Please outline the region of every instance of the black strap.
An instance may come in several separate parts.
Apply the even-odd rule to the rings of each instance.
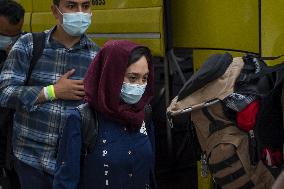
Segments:
[[[205,108],[202,108],[202,111],[207,118],[212,122],[215,122],[215,120],[211,114],[209,112],[207,107],[203,107]]]
[[[81,116],[81,120],[83,127],[81,127],[81,131],[82,145],[81,151],[82,159],[89,153],[90,153],[93,151],[96,144],[97,139],[99,122],[99,118],[96,111],[92,109],[89,105],[90,104],[83,104],[77,107],[77,109]]]
[[[95,121],[94,124],[96,125],[92,126],[96,129],[95,134],[94,136],[94,134],[90,135],[91,136],[86,138],[86,140],[84,137],[84,140],[86,147],[85,151],[88,153],[91,153],[94,149],[96,142],[98,130],[99,122],[97,112],[91,109],[92,113],[93,113],[94,121]],[[93,133],[92,131],[91,133]]]
[[[236,180],[246,174],[246,173],[244,169],[245,168],[240,168],[240,169],[233,173],[222,178],[217,178],[215,177],[214,179],[216,182],[218,184],[222,186],[223,186],[235,181]]]
[[[38,33],[32,33],[33,41],[33,47],[32,58],[29,69],[26,81],[26,86],[28,82],[29,82],[32,71],[35,65],[41,56],[43,52],[45,45],[45,39],[46,35],[45,32],[40,32]]]
[[[214,133],[223,129],[227,128],[227,126],[222,122],[217,120],[214,122],[210,123],[209,127],[209,131],[210,135],[208,136],[210,136]]]
[[[209,164],[210,171],[213,173],[215,173],[219,172],[219,171],[224,169],[228,167],[231,167],[232,164],[240,160],[239,159],[239,158],[237,154],[235,153],[234,155],[225,160],[224,160],[221,162],[214,164]]]
[[[251,181],[248,182],[242,186],[237,189],[250,189],[254,187],[255,186],[253,182]]]
[[[151,128],[149,127],[151,127],[152,115],[152,109],[151,105],[147,104],[149,105],[146,105],[144,110],[145,112],[145,125],[147,133],[149,133]]]
[[[209,132],[211,136],[214,133],[227,127],[224,123],[218,120],[215,120],[208,110],[208,109],[209,108],[206,107],[202,108],[202,110],[204,114],[209,120],[211,122],[209,126]]]

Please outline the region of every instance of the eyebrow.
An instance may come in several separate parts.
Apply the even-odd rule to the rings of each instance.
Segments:
[[[132,75],[139,76],[140,74],[139,73],[131,72],[126,74],[128,75]],[[144,76],[149,75],[149,72],[148,72],[143,75]]]
[[[78,3],[72,0],[67,0],[66,3],[71,3],[76,4]]]
[[[66,3],[69,4],[78,4],[78,2],[76,2],[73,0],[67,0]],[[81,3],[85,5],[86,4],[90,4],[92,2],[88,1],[84,1],[86,2]]]

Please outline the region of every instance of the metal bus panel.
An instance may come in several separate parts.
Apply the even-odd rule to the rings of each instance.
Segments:
[[[132,8],[139,8],[156,7],[162,7],[163,5],[163,0],[124,0],[123,1],[121,0],[120,1],[116,0],[92,0],[93,8],[94,9],[115,9],[120,8],[118,9],[127,8],[125,9]]]
[[[261,51],[262,56],[267,57],[274,57],[284,55],[284,21],[283,23],[284,17],[284,11],[283,13],[284,1],[282,0],[273,0],[273,3],[269,1],[262,1],[261,8],[261,41],[262,53]],[[269,65],[273,65],[281,63],[284,61],[284,57],[279,58],[279,59],[271,61],[266,61]]]
[[[241,57],[245,54],[244,53],[238,52],[229,51],[217,50],[194,50],[193,53],[193,63],[194,71],[195,71],[199,70],[201,66],[209,57],[210,56],[214,54],[222,54],[226,52],[230,53],[233,57]]]
[[[17,0],[15,1],[22,5],[25,10],[24,20],[23,27],[23,31],[28,32],[32,31],[31,30],[30,23],[32,11],[32,0]]]
[[[15,1],[22,5],[25,10],[25,12],[29,13],[32,12],[32,4],[33,0],[17,0]]]
[[[163,5],[163,0],[91,0],[93,6],[92,7],[93,10],[100,9],[119,9],[138,8],[157,7],[162,7]],[[33,1],[33,11],[36,12],[46,12],[50,11],[50,7],[52,3],[52,0],[30,0],[28,1]],[[21,0],[19,1],[23,1],[25,0]]]
[[[22,29],[24,32],[30,32],[31,30],[30,19],[31,21],[31,14],[32,16],[31,12],[26,12],[24,16],[24,21]]]
[[[248,51],[258,53],[259,49],[258,14],[258,0],[183,0],[175,1],[171,1],[173,21],[173,41],[174,47],[197,48],[222,48]]]
[[[165,48],[164,47],[164,46],[161,41],[162,40],[145,39],[131,39],[131,41],[141,44],[142,44],[150,48],[151,51],[154,56],[162,56],[164,55],[161,49]],[[93,38],[93,42],[94,40],[99,46],[103,46],[104,43],[109,40],[114,39],[118,39],[116,38]],[[122,38],[118,38],[121,39],[129,40],[130,39]]]
[[[92,24],[87,31],[88,36],[90,37],[101,46],[105,42],[110,39],[126,39],[138,42],[147,46],[150,48],[155,56],[164,56],[164,36],[162,0],[146,0],[133,1],[127,0],[123,1],[105,0],[105,4],[95,5],[92,8],[93,17],[92,18]],[[52,0],[47,0],[43,1],[33,0],[33,12],[31,20],[31,30],[34,32],[42,31],[50,28],[56,24],[57,22],[51,12],[50,7],[52,3]]]
[[[93,19],[94,25],[88,29],[89,36],[97,42],[99,41],[104,43],[107,39],[128,39],[134,41],[139,42],[149,47],[152,51],[154,55],[159,56],[164,56],[164,47],[163,16],[163,11],[161,7],[155,7],[153,8],[140,8],[124,9],[102,10],[93,10]]]
[[[56,20],[51,12],[37,12],[32,14],[31,23],[32,32],[40,32],[51,28],[57,24],[57,20]]]

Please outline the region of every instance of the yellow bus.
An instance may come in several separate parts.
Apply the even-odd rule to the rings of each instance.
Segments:
[[[197,54],[211,50],[223,50],[235,52],[251,52],[260,54],[263,56],[278,56],[283,54],[282,35],[284,27],[284,14],[282,9],[284,2],[280,0],[267,1],[253,0],[204,0],[200,1],[194,0],[92,0],[93,8],[93,19],[92,26],[88,31],[89,36],[101,46],[106,40],[113,39],[128,39],[142,43],[150,47],[155,56],[164,57],[170,49],[166,49],[168,44],[170,48],[187,48],[194,49]],[[24,29],[26,31],[38,32],[51,27],[56,23],[50,12],[50,7],[52,0],[16,0],[23,5],[26,11]],[[170,36],[171,40],[167,41]]]

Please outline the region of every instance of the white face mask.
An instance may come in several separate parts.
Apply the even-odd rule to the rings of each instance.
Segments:
[[[138,84],[133,84],[124,82],[121,89],[121,93],[120,95],[124,102],[128,104],[136,104],[142,97],[145,91],[147,84],[140,85]]]
[[[62,26],[65,32],[72,36],[80,36],[86,32],[91,23],[91,18],[92,14],[88,13],[81,12],[65,13],[61,13],[61,11],[56,7],[63,17],[63,21]]]
[[[10,45],[13,43],[13,38],[11,37],[0,35],[0,50],[4,50]]]

